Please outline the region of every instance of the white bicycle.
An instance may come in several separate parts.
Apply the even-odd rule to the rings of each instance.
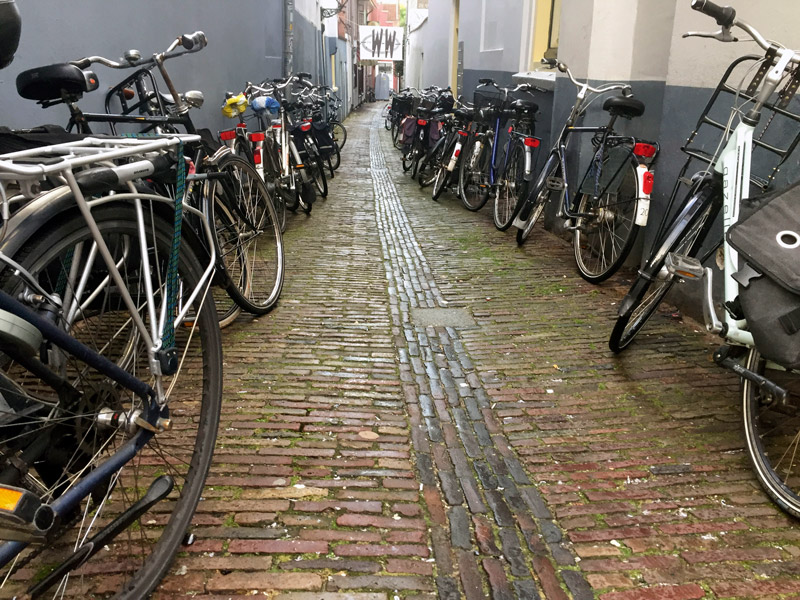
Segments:
[[[716,363],[740,375],[747,445],[757,477],[768,494],[786,511],[800,518],[800,332],[800,272],[797,268],[800,244],[800,204],[791,200],[800,194],[797,187],[750,199],[751,186],[766,191],[798,142],[798,135],[782,148],[769,137],[777,132],[786,137],[786,123],[800,124],[800,117],[792,112],[794,96],[800,82],[800,54],[762,36],[755,28],[737,18],[734,8],[718,6],[707,0],[692,0],[692,8],[714,18],[721,29],[714,33],[688,33],[683,37],[708,37],[724,42],[736,41],[731,28],[744,30],[766,53],[734,61],[713,95],[684,149],[691,160],[705,162],[707,169],[681,181],[690,185],[689,196],[659,233],[651,255],[622,302],[608,346],[619,353],[631,343],[676,281],[695,280],[704,283],[703,306],[707,330],[718,334],[727,342],[713,354]],[[713,269],[702,264],[716,254],[724,279],[724,316],[720,319],[713,297]],[[725,132],[711,153],[699,143],[702,128]],[[733,95],[733,108],[727,123],[714,118],[713,106]],[[718,211],[723,210],[723,238],[707,239]],[[778,157],[762,176],[754,171],[769,162],[764,156]],[[743,71],[742,85],[734,87],[727,82]],[[666,211],[667,215],[676,196],[674,192]]]

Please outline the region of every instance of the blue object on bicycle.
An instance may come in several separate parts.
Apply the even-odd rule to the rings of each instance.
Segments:
[[[279,111],[280,105],[278,101],[271,97],[267,96],[260,96],[251,100],[250,106],[254,112],[261,113],[267,111],[273,114],[277,114]]]

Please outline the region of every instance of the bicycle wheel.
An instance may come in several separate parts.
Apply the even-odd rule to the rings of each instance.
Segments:
[[[341,157],[340,150],[337,144],[334,142],[333,144],[334,150],[332,154],[329,158],[329,163],[333,171],[337,171],[341,164]]]
[[[225,156],[217,167],[219,172],[228,176],[223,180],[210,180],[210,193],[214,199],[214,218],[220,263],[227,274],[229,283],[226,289],[237,304],[250,313],[260,315],[269,312],[277,302],[282,288],[284,273],[284,255],[280,225],[271,199],[263,182],[253,168],[243,160],[233,156]],[[226,213],[237,218],[220,220],[218,215]]]
[[[309,215],[312,210],[316,198],[316,188],[313,182],[309,181],[304,181],[298,185],[296,192],[297,201],[298,205],[302,211]]]
[[[495,227],[501,231],[505,231],[510,227],[520,210],[523,202],[527,195],[528,183],[525,179],[525,152],[522,144],[515,144],[507,164],[505,175],[495,195],[494,209],[493,214]]]
[[[345,127],[338,121],[334,121],[330,123],[331,133],[334,141],[337,143],[340,150],[343,150],[347,139],[347,132]]]
[[[701,189],[687,205],[678,217],[660,245],[636,279],[630,290],[621,304],[620,313],[610,336],[609,347],[614,353],[619,353],[628,346],[653,314],[674,283],[674,277],[668,273],[664,265],[666,256],[670,251],[680,255],[694,256],[701,245],[710,222],[709,218],[714,207],[704,196],[709,193],[717,193],[711,186]]]
[[[544,210],[550,198],[553,191],[548,185],[548,180],[558,179],[560,175],[560,163],[557,155],[551,155],[537,179],[527,198],[521,211],[520,218],[525,221],[525,227],[518,229],[516,237],[518,245],[523,245],[531,233],[534,227]]]
[[[750,349],[745,362],[746,368],[766,377],[789,392],[786,402],[780,401],[750,381],[742,378],[741,389],[745,435],[749,454],[754,471],[763,489],[782,509],[796,518],[800,518],[800,453],[798,449],[800,425],[798,406],[800,399],[800,373],[782,368],[765,360],[756,349]]]
[[[394,147],[398,149],[402,147],[399,136],[400,130],[399,124],[397,120],[392,122],[391,134],[392,142]]]
[[[573,236],[573,245],[576,262],[581,276],[590,283],[600,283],[615,273],[622,265],[631,251],[639,229],[635,222],[638,190],[636,169],[630,162],[624,169],[618,189],[613,193],[606,193],[596,199],[593,194],[582,194],[577,211],[582,214],[591,214],[591,217],[581,217],[577,219]]]
[[[450,143],[445,147],[439,159],[439,164],[437,168],[433,184],[432,195],[432,200],[438,200],[451,181],[452,172],[448,170],[448,167],[456,148],[457,139],[452,139]]]
[[[407,152],[403,154],[402,161],[402,167],[404,172],[407,172],[412,169],[416,159],[417,152],[416,148],[412,148]]]
[[[491,144],[472,136],[462,150],[462,158],[459,169],[458,190],[463,204],[469,211],[479,211],[486,203],[489,196],[489,168],[491,157]]]
[[[166,572],[194,514],[212,458],[219,420],[222,384],[220,335],[213,303],[202,291],[189,307],[196,316],[196,327],[176,327],[174,344],[180,361],[177,373],[159,378],[168,402],[161,414],[173,420],[173,427],[154,435],[130,461],[94,489],[74,510],[62,514],[54,539],[43,546],[29,546],[3,576],[3,596],[51,584],[50,588],[38,591],[41,597],[106,597],[112,588],[120,589],[119,598],[146,598]],[[124,418],[145,407],[140,397],[89,368],[85,363],[52,347],[41,355],[43,368],[66,380],[76,393],[53,389],[6,355],[0,375],[4,390],[14,389],[15,412],[5,411],[0,430],[0,451],[5,483],[26,489],[48,503],[61,497],[131,438],[128,428],[100,416],[117,413]],[[120,367],[155,387],[157,379],[150,374],[145,342],[110,278],[83,218],[75,210],[47,226],[14,256],[48,293],[58,293],[64,300],[59,321],[73,336]],[[92,215],[146,327],[150,324],[145,280],[151,281],[157,304],[163,296],[174,227],[166,218],[151,219],[150,206],[144,205],[145,235],[140,237],[135,209],[129,204],[113,203],[93,207]],[[166,497],[108,543],[88,563],[64,577],[52,571],[76,550],[76,539],[83,543],[142,498],[152,482],[164,473],[174,478],[175,486]],[[202,273],[200,261],[186,244],[182,244],[178,265],[179,287],[178,307],[185,306]],[[21,279],[6,269],[2,276],[2,288],[14,297],[27,290]],[[150,269],[145,269],[139,243],[146,243]]]
[[[241,308],[231,296],[225,288],[214,286],[211,290],[218,317],[219,327],[223,328],[233,323],[241,312]],[[216,227],[217,231],[224,230],[234,230],[236,219],[227,208],[224,204],[220,203],[215,211]],[[246,272],[247,268],[243,255],[239,254],[239,264],[236,268]],[[188,326],[194,323],[194,315],[184,323]]]
[[[328,186],[323,164],[321,157],[317,154],[313,155],[309,154],[307,160],[307,164],[305,168],[310,178],[314,185],[319,196],[326,198],[328,194]]]
[[[420,160],[419,167],[417,173],[417,179],[420,186],[424,188],[433,184],[440,168],[445,147],[444,142],[444,137],[438,141],[434,147],[424,158]]]

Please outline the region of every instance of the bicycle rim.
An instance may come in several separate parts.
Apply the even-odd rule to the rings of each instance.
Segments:
[[[478,150],[475,141],[471,141],[466,149],[462,149],[462,159],[459,168],[459,195],[464,205],[468,210],[475,211],[479,210],[486,204],[489,195],[488,178],[486,174],[488,165],[486,147],[484,143]]]
[[[524,151],[520,145],[515,145],[502,183],[498,188],[495,196],[494,209],[494,221],[497,229],[503,231],[507,230],[513,222],[521,207],[521,201],[525,196],[526,184],[524,180]]]
[[[226,157],[219,166],[221,171],[229,175],[235,196],[232,200],[224,197],[221,203],[236,217],[235,228],[217,232],[220,259],[231,281],[228,291],[236,302],[245,310],[253,314],[266,314],[277,302],[282,288],[284,271],[284,256],[280,225],[271,199],[263,183],[256,172],[249,165],[231,157]]]
[[[599,283],[610,277],[622,266],[634,243],[639,229],[635,222],[638,189],[636,171],[632,165],[628,165],[616,193],[606,193],[595,199],[592,194],[583,194],[579,203],[578,212],[593,216],[578,218],[573,236],[573,246],[577,266],[582,277],[592,283]]]
[[[797,409],[800,398],[800,373],[784,369],[765,360],[756,349],[751,349],[745,361],[746,367],[779,385],[790,392],[786,402],[782,402],[750,381],[742,379],[741,388],[745,435],[749,454],[754,471],[763,489],[782,509],[796,518],[800,517],[800,432],[800,414]]]
[[[625,314],[619,317],[613,329],[609,342],[609,348],[617,354],[627,347],[652,316],[674,283],[674,278],[667,273],[662,261],[656,265],[647,265],[649,280],[639,275],[633,285],[631,290],[638,289],[634,303]],[[701,242],[698,238],[712,210],[712,206],[708,205],[687,231],[678,238],[673,244],[669,251],[682,255],[687,254],[692,256]]]
[[[551,191],[547,186],[547,180],[558,176],[560,168],[558,162],[550,162],[550,168],[540,175],[528,198],[525,202],[531,204],[522,210],[523,214],[529,212],[527,219],[523,228],[518,229],[516,239],[518,245],[523,245],[530,235],[544,210],[550,199]]]
[[[210,465],[219,417],[221,394],[221,344],[213,302],[201,292],[193,310],[197,324],[175,328],[175,346],[181,363],[176,375],[160,378],[168,396],[169,415],[176,427],[154,436],[148,444],[105,484],[94,489],[73,514],[63,516],[70,528],[47,546],[27,549],[18,564],[26,566],[18,573],[10,572],[3,592],[28,588],[33,571],[37,582],[74,551],[77,542],[89,539],[105,524],[136,502],[160,474],[171,475],[177,484],[170,494],[109,543],[90,561],[50,587],[41,597],[106,598],[111,585],[122,586],[121,597],[141,599],[152,591],[166,571],[190,523]],[[35,417],[27,416],[23,426],[13,418],[3,419],[0,435],[3,456],[16,444],[30,449],[37,440],[48,442],[45,450],[31,463],[30,476],[14,484],[35,489],[38,496],[50,502],[75,484],[75,478],[90,471],[130,437],[123,427],[100,426],[96,416],[105,409],[125,413],[142,406],[139,398],[73,358],[54,350],[46,355],[47,366],[70,381],[81,394],[77,399],[59,401],[57,411],[42,404],[50,392],[18,364],[4,360],[3,379],[13,380]],[[15,256],[48,292],[61,292],[65,299],[63,315],[72,335],[124,369],[153,385],[142,338],[134,327],[115,285],[109,285],[105,264],[92,254],[93,241],[82,217],[74,213],[40,234]],[[172,236],[172,223],[156,218],[155,227],[147,227],[149,272],[143,270],[135,213],[130,205],[104,205],[91,211],[145,324],[148,320],[143,280],[150,277],[159,303],[162,296]],[[181,286],[180,307],[200,278],[200,262],[186,246],[178,259]],[[2,287],[13,294],[25,288],[22,283],[5,273]],[[145,206],[145,220],[150,223],[150,213]],[[87,285],[79,283],[85,272]]]

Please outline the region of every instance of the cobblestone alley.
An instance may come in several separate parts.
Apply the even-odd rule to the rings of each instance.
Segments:
[[[182,549],[155,598],[191,596],[208,599],[265,597],[283,600],[541,599],[600,598],[604,600],[787,597],[800,593],[800,531],[760,491],[743,451],[737,381],[710,362],[715,340],[699,332],[700,325],[659,314],[628,352],[615,358],[606,343],[625,284],[620,277],[597,288],[583,281],[575,271],[571,247],[541,229],[519,250],[511,234],[495,230],[488,207],[477,213],[467,212],[451,192],[437,202],[402,170],[375,103],[347,120],[349,138],[327,202],[319,200],[311,216],[292,215],[287,226],[287,280],[278,308],[263,318],[242,317],[225,332],[225,397],[215,460],[195,521],[196,543]]]

